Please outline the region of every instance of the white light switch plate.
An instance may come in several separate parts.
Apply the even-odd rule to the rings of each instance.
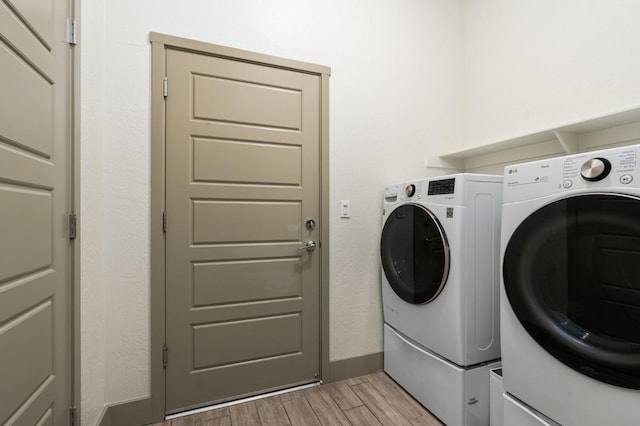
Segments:
[[[350,216],[350,201],[348,200],[341,200],[340,203],[340,217],[343,218],[349,218]]]

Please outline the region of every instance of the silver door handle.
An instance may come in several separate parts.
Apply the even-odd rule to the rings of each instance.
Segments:
[[[308,241],[305,245],[297,249],[300,250],[305,250],[309,252],[313,251],[317,245],[315,241]]]

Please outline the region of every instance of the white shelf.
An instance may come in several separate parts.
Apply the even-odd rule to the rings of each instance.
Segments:
[[[640,143],[640,107],[635,108],[566,125],[518,137],[476,146],[461,150],[446,153],[434,158],[427,158],[426,167],[453,169],[463,171],[541,156],[563,155],[587,151],[594,148],[608,145]]]

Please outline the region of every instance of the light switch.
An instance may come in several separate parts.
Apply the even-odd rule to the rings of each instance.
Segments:
[[[349,218],[350,216],[350,201],[348,200],[341,200],[340,203],[340,217],[343,218]]]

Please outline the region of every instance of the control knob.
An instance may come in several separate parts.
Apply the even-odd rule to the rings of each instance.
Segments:
[[[414,195],[416,191],[416,187],[413,183],[405,187],[405,192],[406,196],[410,198]]]
[[[582,165],[581,170],[581,176],[586,180],[595,182],[604,179],[610,173],[611,169],[611,165],[610,161],[605,158],[598,157],[589,160]]]

